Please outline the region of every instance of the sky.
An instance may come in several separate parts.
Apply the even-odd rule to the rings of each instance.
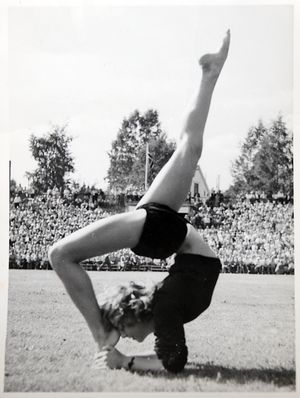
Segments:
[[[218,50],[227,29],[231,29],[232,40],[228,58],[215,89],[205,132],[203,153],[199,163],[210,189],[218,185],[223,191],[232,184],[231,165],[240,153],[240,147],[250,127],[262,120],[267,126],[281,113],[289,128],[293,126],[293,7],[286,5],[212,5],[169,5],[163,6],[10,7],[8,15],[8,81],[10,152],[12,178],[27,187],[26,171],[32,171],[36,165],[30,154],[28,142],[30,134],[40,136],[48,132],[53,124],[68,125],[67,132],[74,137],[71,148],[75,161],[75,171],[73,178],[81,183],[105,187],[105,178],[109,164],[108,152],[124,118],[136,109],[143,112],[150,108],[158,109],[162,127],[170,139],[178,139],[184,117],[199,86],[201,75],[198,60],[204,53]]]

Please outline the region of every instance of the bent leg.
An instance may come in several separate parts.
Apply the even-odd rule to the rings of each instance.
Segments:
[[[105,345],[117,343],[109,340],[111,338],[103,328],[99,308],[90,278],[87,273],[79,264],[80,261],[124,248],[131,248],[137,244],[141,234],[146,215],[146,211],[142,209],[137,211],[113,216],[96,222],[75,232],[61,240],[52,246],[49,251],[49,259],[53,268],[57,273],[74,303],[84,317],[91,331],[95,341],[99,349]],[[119,336],[115,336],[116,340]]]
[[[193,176],[202,152],[204,130],[215,85],[227,57],[230,41],[230,33],[228,31],[221,48],[219,52],[215,54],[207,54],[202,57],[199,62],[202,68],[202,78],[199,91],[196,100],[185,121],[180,139],[179,145],[170,159],[156,177],[149,189],[139,203],[138,206],[150,202],[155,202],[167,205],[176,211],[178,211],[185,200],[190,189]]]

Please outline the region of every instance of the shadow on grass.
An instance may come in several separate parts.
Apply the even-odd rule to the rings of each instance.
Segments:
[[[240,384],[247,384],[253,382],[262,382],[270,384],[271,383],[279,387],[295,385],[295,371],[282,368],[267,369],[265,368],[250,369],[244,368],[235,368],[220,366],[208,363],[206,364],[202,364],[190,362],[183,371],[177,374],[168,373],[164,373],[164,377],[167,379],[185,379],[191,376],[198,378],[206,378],[220,383],[233,382]],[[158,374],[152,373],[152,377],[161,377],[163,373]]]
[[[240,369],[220,366],[212,364],[204,364],[190,363],[188,367],[183,372],[180,377],[193,376],[204,378],[208,378],[216,380],[220,382],[233,381],[242,384],[258,381],[268,383],[272,383],[279,386],[295,385],[295,371],[282,368],[268,369],[261,368],[255,369]]]

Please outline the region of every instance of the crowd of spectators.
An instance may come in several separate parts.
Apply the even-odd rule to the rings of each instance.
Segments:
[[[233,203],[227,204],[222,203],[217,207],[200,206],[190,218],[191,223],[197,228],[202,236],[221,258],[224,272],[253,273],[294,273],[293,209],[293,205],[289,203],[281,203],[281,201],[259,201],[239,200]]]
[[[206,204],[194,198],[191,212],[186,216],[220,257],[223,265],[223,272],[246,273],[289,274],[294,272],[293,219],[293,203],[280,195],[275,195],[271,198],[253,193],[229,201],[219,192],[213,192]],[[18,187],[11,193],[10,208],[10,268],[50,269],[47,255],[48,247],[61,238],[90,223],[118,212],[122,201],[138,201],[141,196],[135,193],[119,196],[112,197],[96,189],[66,190],[62,197],[57,189],[50,190],[44,194],[37,195],[32,191]],[[135,256],[128,248],[117,252],[95,258],[82,264],[90,269],[103,270],[167,270],[173,259],[156,260]]]
[[[94,187],[75,185],[74,187],[64,189],[61,204],[71,204],[77,207],[86,207],[93,209],[100,207],[106,209],[119,209],[124,207],[125,203],[139,201],[143,195],[141,192],[128,192],[119,194],[108,193],[110,194],[105,193],[102,189],[97,189]],[[18,207],[20,203],[26,203],[37,196],[36,195],[33,189],[25,189],[20,186],[16,186],[11,189],[11,198],[13,198],[12,203],[15,207]],[[44,203],[51,197],[54,196],[54,200],[61,193],[56,189],[48,190],[47,194],[38,195]]]

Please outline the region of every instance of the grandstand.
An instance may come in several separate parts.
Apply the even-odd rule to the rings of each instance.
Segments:
[[[293,204],[291,200],[280,195],[275,195],[271,198],[257,194],[237,197],[234,201],[228,201],[221,192],[212,191],[210,196],[205,202],[199,195],[189,196],[183,208],[186,218],[197,228],[199,232],[220,257],[223,265],[222,271],[235,273],[294,274],[293,213]],[[105,195],[103,191],[88,188],[80,193],[67,190],[62,198],[55,189],[39,195],[20,187],[11,193],[10,206],[10,230],[9,251],[11,268],[32,269],[50,269],[47,253],[49,246],[66,235],[101,218],[111,215],[125,209],[127,203],[135,203],[140,197],[129,193],[122,198]],[[107,271],[166,271],[171,264],[171,260],[156,260],[135,256],[130,250],[126,249],[86,261],[81,264],[88,270]]]

